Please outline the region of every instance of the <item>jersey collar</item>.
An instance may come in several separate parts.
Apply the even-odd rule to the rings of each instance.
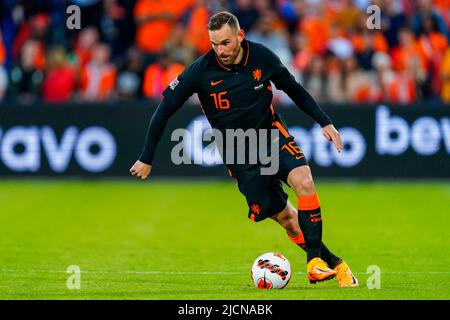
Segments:
[[[248,63],[249,53],[249,43],[245,38],[241,43],[241,47],[243,48],[244,52],[243,51],[243,56],[239,64],[227,66],[221,63],[219,59],[215,53],[214,53],[217,64],[223,69],[227,71],[232,71],[236,69],[237,68],[241,68],[246,67]]]

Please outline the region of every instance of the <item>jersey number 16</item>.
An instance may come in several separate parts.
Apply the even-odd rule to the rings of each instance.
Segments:
[[[229,109],[230,107],[230,101],[227,99],[222,97],[227,93],[227,91],[223,91],[219,93],[212,93],[209,95],[213,97],[216,109]]]

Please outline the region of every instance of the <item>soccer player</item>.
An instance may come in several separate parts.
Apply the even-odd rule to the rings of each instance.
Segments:
[[[130,169],[131,174],[141,179],[146,179],[150,174],[155,151],[169,117],[180,108],[193,93],[197,93],[203,110],[212,127],[224,132],[228,129],[279,129],[279,171],[274,175],[261,175],[261,164],[227,164],[230,175],[237,181],[240,192],[245,196],[249,207],[249,218],[256,222],[269,218],[273,219],[285,229],[290,240],[306,251],[307,257],[307,277],[311,283],[337,278],[339,287],[357,287],[358,282],[345,262],[330,251],[322,241],[322,221],[320,204],[310,169],[304,155],[289,132],[283,120],[274,110],[271,103],[273,97],[271,83],[286,93],[300,109],[321,125],[323,134],[340,152],[342,148],[341,138],[330,119],[307,92],[294,78],[273,52],[262,45],[246,40],[244,31],[240,27],[237,18],[229,12],[219,12],[210,18],[208,28],[212,49],[188,66],[163,92],[163,98],[151,119],[144,148],[139,158]],[[285,183],[294,190],[298,199],[297,210],[290,202],[280,183]]]

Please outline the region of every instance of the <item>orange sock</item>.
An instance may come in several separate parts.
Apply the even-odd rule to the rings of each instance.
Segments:
[[[306,249],[306,246],[303,234],[301,231],[297,236],[298,237],[291,237],[288,232],[287,234],[290,240],[296,244],[303,249]]]
[[[306,196],[298,196],[298,218],[300,227],[304,235],[307,255],[307,262],[314,258],[321,256],[322,230],[322,221],[320,203],[317,193]]]
[[[316,192],[312,195],[306,196],[299,196],[298,199],[298,209],[304,211],[308,211],[318,209],[320,206],[320,201]]]

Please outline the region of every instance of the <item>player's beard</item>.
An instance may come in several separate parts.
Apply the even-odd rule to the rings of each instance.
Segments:
[[[223,56],[219,56],[219,57],[221,61],[224,65],[229,65],[234,64],[239,55],[241,50],[243,50],[240,44],[238,44],[237,48],[230,54],[224,57],[227,59],[225,61]]]

